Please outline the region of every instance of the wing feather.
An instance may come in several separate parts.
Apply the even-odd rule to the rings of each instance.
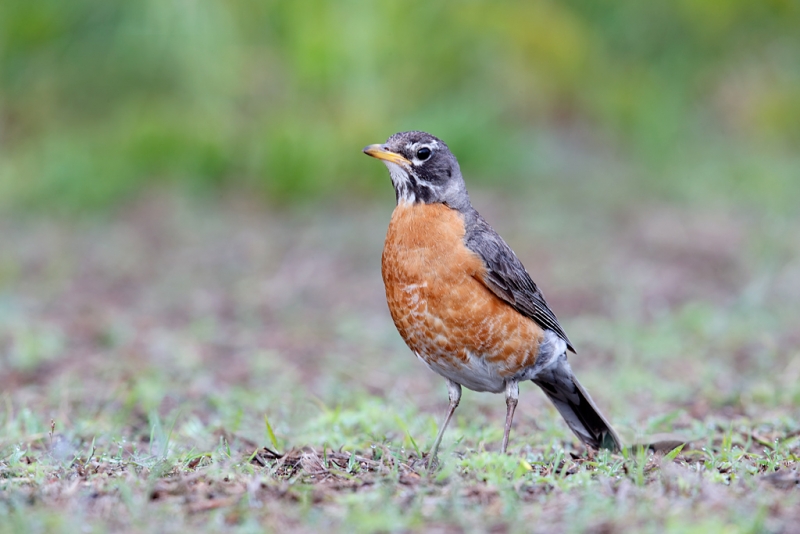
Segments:
[[[475,220],[468,226],[465,238],[467,247],[482,258],[486,266],[486,273],[480,279],[491,291],[518,311],[533,320],[543,328],[551,330],[565,341],[569,350],[575,352],[573,347],[557,318],[547,303],[544,296],[513,251],[508,245],[476,211]]]

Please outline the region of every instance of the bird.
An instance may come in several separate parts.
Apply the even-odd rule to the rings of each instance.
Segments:
[[[396,198],[383,249],[381,267],[388,307],[395,326],[411,351],[431,370],[445,378],[450,405],[428,456],[428,463],[435,461],[444,433],[460,401],[463,387],[479,392],[504,393],[507,407],[501,450],[507,452],[511,427],[519,396],[519,383],[530,380],[542,389],[579,440],[592,449],[622,450],[618,435],[573,373],[566,354],[576,351],[542,293],[512,249],[472,205],[458,162],[444,141],[423,131],[409,131],[392,134],[385,143],[366,146],[362,152],[382,161],[388,169]]]

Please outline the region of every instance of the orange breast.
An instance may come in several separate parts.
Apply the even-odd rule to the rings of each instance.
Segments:
[[[519,313],[492,293],[481,281],[485,268],[482,259],[464,245],[465,228],[462,214],[441,204],[400,204],[394,211],[387,234],[382,261],[382,270],[388,305],[395,324],[408,346],[435,371],[471,389],[479,391],[503,391],[505,379],[533,364],[544,333],[537,324]]]

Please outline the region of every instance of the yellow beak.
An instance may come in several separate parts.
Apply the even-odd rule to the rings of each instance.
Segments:
[[[364,153],[370,156],[393,163],[401,165],[411,165],[411,162],[402,156],[386,149],[383,145],[377,144],[367,146],[363,150]]]

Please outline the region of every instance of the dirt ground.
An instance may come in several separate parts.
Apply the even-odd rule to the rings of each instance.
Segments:
[[[579,352],[570,359],[577,374],[629,444],[668,432],[689,442],[673,452],[632,450],[622,455],[594,454],[581,447],[534,385],[523,386],[508,456],[498,455],[505,405],[501,396],[466,392],[444,441],[439,470],[428,471],[420,459],[432,442],[447,404],[446,384],[416,361],[395,332],[386,308],[380,274],[380,250],[392,206],[387,202],[282,211],[234,197],[211,203],[156,193],[112,214],[68,222],[50,218],[0,218],[0,517],[0,531],[215,531],[246,531],[469,532],[800,532],[800,412],[800,338],[797,309],[800,290],[800,219],[750,210],[653,203],[568,209],[545,198],[526,203],[478,193],[473,202],[513,247],[544,292]]]

